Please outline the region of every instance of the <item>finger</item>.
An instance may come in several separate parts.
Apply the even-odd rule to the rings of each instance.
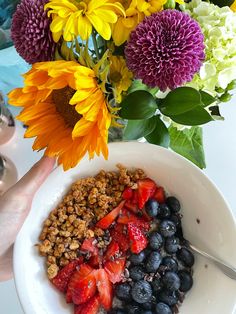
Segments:
[[[13,188],[14,192],[23,194],[33,196],[38,189],[48,176],[51,172],[53,168],[55,163],[55,159],[50,157],[44,156],[21,178]]]

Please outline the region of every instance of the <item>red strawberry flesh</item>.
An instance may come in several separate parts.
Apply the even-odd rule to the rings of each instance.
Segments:
[[[110,281],[114,284],[121,281],[122,280],[122,276],[125,266],[125,258],[118,258],[113,261],[107,261],[104,266],[104,268],[108,275]]]
[[[57,276],[52,279],[52,282],[55,287],[60,291],[64,293],[66,292],[69,281],[71,277],[76,270],[76,267],[82,263],[83,262],[83,258],[81,257],[71,262],[64,267],[58,272]]]
[[[95,275],[97,288],[99,293],[99,298],[100,302],[104,308],[104,309],[108,311],[111,309],[112,303],[112,285],[106,272],[104,269],[100,269],[95,271]]]
[[[131,188],[127,188],[123,191],[122,196],[122,198],[126,200],[128,200],[132,198],[133,194],[133,190]]]
[[[142,179],[137,182],[138,186],[138,204],[140,209],[142,209],[143,208],[145,204],[151,196],[156,188],[156,185],[154,181],[148,178],[144,179]]]
[[[100,228],[105,230],[109,228],[111,224],[115,221],[124,205],[125,201],[124,199],[119,205],[108,214],[100,220],[97,222],[96,227]]]
[[[92,268],[87,264],[82,264],[81,266],[80,264],[79,270],[76,271],[71,278],[69,282],[68,287],[66,294],[66,299],[67,303],[71,303],[73,299],[74,290],[76,289],[77,285],[80,281],[85,279],[87,277],[93,272],[93,268]]]
[[[79,305],[75,305],[74,308],[74,314],[97,314],[100,306],[99,302],[99,298],[98,296],[94,296],[87,302],[83,304]]]
[[[128,231],[129,237],[131,241],[131,249],[132,253],[138,254],[139,253],[144,249],[146,248],[148,243],[147,239],[143,233],[140,228],[131,223],[128,223]]]

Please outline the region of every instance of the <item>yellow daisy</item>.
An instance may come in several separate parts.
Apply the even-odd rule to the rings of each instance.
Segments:
[[[33,147],[34,150],[46,149],[45,154],[52,157],[53,156],[58,157],[58,163],[63,164],[64,170],[74,167],[85,155],[88,152],[90,158],[94,158],[95,152],[98,156],[101,152],[105,158],[108,159],[108,149],[107,145],[108,137],[108,132],[111,122],[111,115],[107,108],[107,103],[104,94],[99,87],[93,70],[80,65],[73,61],[62,61],[42,62],[34,64],[31,70],[24,75],[24,79],[25,86],[22,88],[18,88],[9,93],[9,103],[15,106],[25,107],[17,118],[28,126],[25,137],[36,137]]]
[[[80,36],[82,40],[87,40],[91,34],[93,27],[105,40],[109,40],[111,37],[111,25],[117,22],[118,17],[117,16],[118,13],[122,15],[125,13],[121,4],[110,0],[86,0],[82,1],[70,0],[50,0],[45,6],[45,10],[48,9],[48,16],[52,15],[52,22],[50,26],[54,41],[58,42],[62,34],[65,41],[72,41],[75,37]]]
[[[125,9],[125,16],[119,16],[117,23],[114,24],[112,30],[112,35],[115,45],[119,46],[129,39],[130,34],[136,27],[144,18],[146,16],[148,16],[155,12],[161,11],[166,0],[129,0],[125,0],[121,2]]]
[[[130,86],[132,82],[133,74],[128,70],[125,59],[123,57],[119,56],[111,56],[110,59],[111,63],[110,70],[109,80],[111,83],[114,90],[115,99],[118,104],[122,101],[122,92],[127,91]]]

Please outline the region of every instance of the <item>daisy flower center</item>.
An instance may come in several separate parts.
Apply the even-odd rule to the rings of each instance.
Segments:
[[[117,71],[114,71],[114,72],[110,74],[110,78],[113,83],[117,83],[121,81],[122,77],[121,73]]]
[[[59,114],[63,117],[64,121],[69,127],[74,128],[75,124],[81,119],[82,115],[81,115],[75,110],[75,106],[70,105],[69,102],[72,97],[76,91],[68,86],[62,89],[52,91],[52,98],[57,110]]]

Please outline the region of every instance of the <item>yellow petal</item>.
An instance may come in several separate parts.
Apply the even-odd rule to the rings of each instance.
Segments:
[[[52,22],[50,26],[50,30],[54,33],[54,32],[57,33],[61,32],[63,29],[66,23],[66,20],[61,18],[62,17],[55,17]]]
[[[90,22],[86,16],[83,16],[82,14],[78,16],[78,23],[77,25],[78,29],[78,33],[82,40],[87,40],[90,36],[92,32],[92,26]]]
[[[93,26],[96,30],[105,40],[109,40],[111,37],[111,28],[110,24],[106,22],[101,20],[99,17],[92,13],[91,14],[87,16],[90,21],[91,22]]]
[[[90,131],[94,124],[94,122],[88,121],[82,118],[78,121],[74,127],[72,134],[73,139],[79,137],[81,137],[87,135]]]

